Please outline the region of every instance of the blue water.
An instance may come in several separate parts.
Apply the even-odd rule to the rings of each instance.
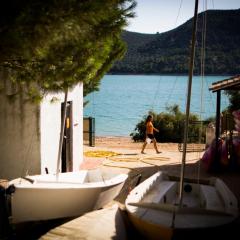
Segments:
[[[188,76],[175,76],[153,75],[105,75],[100,84],[100,91],[92,93],[84,99],[90,101],[88,105],[84,108],[84,116],[87,117],[91,116],[95,118],[95,130],[97,136],[129,136],[130,133],[133,132],[136,125],[146,114],[147,116],[149,110],[153,110],[157,113],[166,112],[166,107],[175,104],[179,104],[181,112],[185,112]],[[192,88],[191,107],[190,112],[201,115],[201,120],[211,116],[215,116],[216,108],[216,94],[209,91],[210,86],[214,82],[228,78],[228,76],[205,76],[205,78],[198,76],[193,78]],[[221,108],[224,109],[228,104],[228,99],[222,92],[221,103]]]

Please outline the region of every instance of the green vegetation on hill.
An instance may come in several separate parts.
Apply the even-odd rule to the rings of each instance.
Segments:
[[[173,30],[159,34],[144,34],[125,31],[122,36],[128,47],[127,53],[121,61],[117,61],[111,69],[110,73],[115,74],[119,73],[132,74],[172,74],[176,73],[183,74],[188,74],[189,54],[189,49],[191,41],[192,18],[185,23]],[[205,65],[205,74],[235,74],[239,73],[240,65],[240,33],[239,29],[240,23],[240,9],[236,10],[209,10],[198,15],[198,25],[196,49],[195,66],[194,74],[201,74],[201,64],[202,32],[203,20],[206,19]]]

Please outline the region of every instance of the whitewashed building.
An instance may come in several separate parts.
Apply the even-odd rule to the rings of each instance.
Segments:
[[[48,94],[39,105],[23,101],[20,95],[11,100],[12,90],[3,83],[1,85],[0,102],[0,179],[13,179],[22,176],[37,174],[41,174],[46,172],[55,173],[57,166],[57,159],[59,146],[60,132],[62,117],[64,97],[64,93],[54,94]],[[83,84],[79,84],[73,89],[69,91],[68,96],[67,113],[64,140],[61,156],[61,172],[78,170],[83,159]]]

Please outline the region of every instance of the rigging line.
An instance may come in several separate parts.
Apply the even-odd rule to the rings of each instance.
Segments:
[[[205,3],[203,0],[203,7],[204,11],[202,19],[202,35],[201,54],[201,92],[200,111],[200,122],[202,119],[203,107],[203,103],[204,95],[203,97],[204,92],[203,89],[204,91],[205,67],[205,62],[206,44],[206,37],[207,19],[207,11],[206,13],[207,7],[207,0],[205,0]],[[199,130],[199,137],[198,141],[200,145],[201,141],[203,133],[203,124],[202,121]],[[199,185],[200,174],[201,168],[200,170],[201,164],[200,160],[199,162],[198,160],[198,170],[197,175],[198,183]],[[199,154],[199,160],[200,158],[200,152]]]
[[[159,76],[160,78],[158,80],[157,88],[156,89],[153,100],[151,107],[152,112],[154,108],[154,107],[158,94],[158,92],[161,80],[161,76]]]
[[[178,12],[175,22],[174,27],[176,27],[178,19],[180,15],[181,8],[182,6],[183,0],[181,0],[180,3],[178,10]],[[151,107],[152,111],[155,104],[155,102],[157,95],[157,90],[158,92],[161,76],[158,83],[157,89],[154,96],[152,107],[152,109]],[[170,96],[168,97],[167,104],[164,105],[168,105],[168,102],[171,96],[171,92],[170,91]],[[174,87],[176,83],[176,82],[175,80]]]
[[[35,131],[32,131],[32,133],[30,139],[30,143],[28,148],[24,156],[23,165],[22,169],[21,176],[22,177],[26,176],[28,173],[29,169],[27,169],[27,165],[29,164],[30,159],[29,157],[27,160],[27,158],[31,152],[33,147],[33,142],[34,142],[33,140],[36,135]],[[32,114],[31,117],[33,121],[33,118],[37,115]],[[32,163],[30,164],[31,166],[32,164]],[[32,120],[31,122],[33,122]],[[31,170],[31,167],[30,168]]]
[[[213,99],[213,95],[210,91],[210,100],[213,107],[215,106],[215,101]],[[206,86],[207,86],[207,90],[208,90],[211,84],[208,82],[207,78],[205,78]]]
[[[202,21],[202,37],[201,42],[202,40],[201,49],[201,83],[201,92],[200,109],[200,119],[201,121],[203,111],[203,107],[204,107],[203,103],[204,95],[203,97],[204,91],[203,92],[204,87],[204,83],[205,75],[204,76],[205,70],[205,59],[206,41],[206,8],[207,0],[205,0],[205,7],[204,4],[204,0],[203,3],[203,9],[205,10],[203,14]]]
[[[165,105],[168,106],[170,100],[173,94],[173,89],[174,91],[178,78],[178,76],[176,76],[172,89],[171,89],[168,97]]]
[[[151,106],[151,110],[153,110],[157,96],[158,91],[160,83],[161,77],[160,78],[158,82],[158,84],[154,97],[153,102]],[[183,0],[180,1],[180,5],[179,7],[177,16],[175,22],[174,26],[176,27],[177,23],[180,13],[180,12],[182,5]],[[167,99],[167,103],[165,103],[165,106],[169,105],[168,104],[168,100],[169,102],[171,95],[171,91],[170,94]],[[176,76],[176,79],[174,83],[174,87],[175,87],[177,78]]]
[[[180,5],[179,7],[177,16],[175,22],[175,26],[174,29],[176,27],[178,19],[179,18],[180,12],[182,5],[183,0],[181,0]]]
[[[214,2],[214,0],[212,0],[213,9],[215,9]]]
[[[29,170],[31,170],[32,162],[31,160],[30,165],[29,164],[30,159],[27,160],[27,158],[32,151],[33,145],[33,143],[37,140],[35,139],[34,141],[34,137],[37,136],[39,135],[37,134],[36,136],[36,132],[34,131],[32,131],[30,137],[30,143],[25,154],[23,158],[24,159],[23,161],[23,165],[21,173],[21,177],[24,176],[26,176],[27,175]],[[31,115],[31,121],[29,122],[33,122],[35,116],[36,118],[36,110],[32,110],[28,113]],[[31,167],[28,167],[28,169],[27,169],[27,165]],[[25,172],[25,175],[24,174]]]

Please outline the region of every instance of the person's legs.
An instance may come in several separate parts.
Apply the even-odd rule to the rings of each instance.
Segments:
[[[144,154],[144,150],[147,144],[146,139],[142,147],[141,153]]]
[[[161,153],[162,152],[158,151],[156,139],[154,139],[156,138],[152,139],[154,146],[155,149],[157,153]]]

